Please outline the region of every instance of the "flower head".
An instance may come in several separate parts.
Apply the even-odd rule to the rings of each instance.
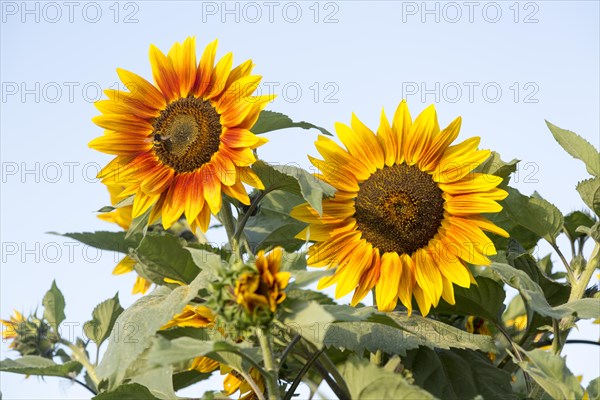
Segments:
[[[150,46],[150,59],[155,85],[136,74],[119,68],[117,72],[129,91],[105,90],[108,99],[95,103],[102,114],[94,118],[94,122],[105,130],[104,135],[93,140],[89,145],[96,150],[117,156],[98,174],[104,184],[125,186],[117,198],[122,199],[134,195],[132,217],[137,218],[151,209],[149,217],[150,224],[160,219],[166,230],[184,214],[193,231],[197,226],[206,231],[212,214],[220,211],[223,192],[245,204],[250,202],[243,182],[263,190],[263,185],[249,167],[256,160],[253,150],[267,141],[250,132],[260,113],[273,96],[252,96],[262,77],[250,74],[254,64],[249,60],[232,69],[232,54],[228,53],[215,64],[217,41],[210,43],[197,64],[194,38],[188,38],[182,43],[176,43],[166,55],[154,46]]]
[[[399,106],[391,124],[383,112],[376,135],[353,114],[350,127],[337,122],[336,131],[345,149],[327,137],[319,136],[316,146],[324,160],[308,157],[319,170],[322,179],[337,189],[333,198],[323,200],[323,216],[306,204],[295,207],[291,215],[310,225],[297,237],[317,242],[309,248],[308,265],[335,268],[335,274],[320,281],[319,289],[337,283],[335,295],[340,298],[354,290],[353,305],[357,304],[372,288],[376,287],[376,300],[378,308],[385,311],[393,310],[399,299],[411,313],[413,295],[423,315],[442,298],[454,305],[453,283],[466,288],[474,281],[465,263],[489,265],[487,256],[495,254],[494,245],[483,231],[493,232],[506,237],[507,233],[479,214],[499,212],[502,207],[496,202],[507,197],[507,192],[497,187],[503,178],[471,171],[490,156],[489,150],[478,150],[479,138],[474,137],[455,145],[450,144],[457,138],[461,123],[460,117],[440,131],[434,106],[429,106],[413,122],[404,100]]]
[[[243,272],[236,283],[235,292],[237,303],[244,306],[248,313],[254,314],[257,309],[262,308],[266,308],[272,313],[276,312],[277,305],[284,301],[286,297],[284,290],[287,286],[290,278],[290,272],[279,272],[283,252],[281,248],[277,248],[267,255],[262,250],[258,252],[255,263],[258,272]]]
[[[35,355],[48,358],[52,358],[54,351],[55,345],[58,340],[56,334],[52,332],[50,326],[43,320],[39,319],[34,315],[25,318],[21,313],[15,310],[9,320],[0,320],[2,327],[2,340],[11,340],[9,348],[16,350],[23,356],[30,355]]]

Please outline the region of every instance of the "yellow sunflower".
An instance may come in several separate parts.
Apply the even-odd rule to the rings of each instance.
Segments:
[[[478,150],[480,138],[474,137],[452,146],[459,133],[461,118],[456,119],[446,128],[440,131],[434,106],[427,107],[413,122],[404,100],[396,110],[391,126],[383,111],[376,135],[353,114],[350,127],[338,122],[335,127],[338,137],[346,148],[342,148],[331,139],[320,136],[315,145],[324,160],[308,157],[320,172],[319,177],[337,189],[333,198],[324,200],[322,217],[307,204],[296,206],[291,215],[310,225],[297,237],[314,241],[308,252],[308,265],[336,268],[335,274],[319,281],[319,289],[337,283],[335,294],[339,298],[354,290],[353,305],[357,303],[375,286],[377,308],[386,311],[393,310],[399,299],[411,313],[413,294],[423,316],[443,298],[454,305],[453,283],[467,288],[474,280],[464,262],[482,265],[490,264],[487,256],[495,254],[494,245],[483,231],[492,232],[507,237],[507,233],[479,214],[499,212],[502,207],[496,202],[507,197],[507,192],[496,187],[503,178],[471,172],[491,154],[489,150]]]
[[[103,114],[94,118],[94,122],[105,130],[104,134],[90,142],[90,148],[116,156],[98,175],[106,185],[121,185],[126,188],[119,194],[119,200],[135,194],[131,217],[136,218],[152,208],[149,218],[151,223],[161,218],[166,230],[184,213],[193,231],[197,227],[207,231],[211,215],[219,212],[222,202],[222,192],[246,204],[250,202],[243,182],[263,190],[263,185],[249,167],[256,159],[252,150],[267,142],[250,131],[262,110],[274,96],[252,96],[262,77],[250,74],[253,66],[251,59],[232,69],[232,54],[228,53],[215,64],[217,41],[210,43],[197,64],[194,38],[188,38],[182,43],[176,43],[166,55],[154,46],[150,46],[150,59],[155,86],[140,76],[119,68],[117,74],[130,91],[105,90],[108,100],[97,101],[96,106]]]
[[[240,392],[240,399],[247,400],[254,398],[254,393],[251,387],[239,373],[228,366],[212,359],[208,357],[197,357],[193,360],[189,370],[196,370],[202,373],[210,373],[219,368],[222,375],[227,374],[223,382],[224,388],[224,392],[229,396],[238,391]],[[206,328],[214,326],[216,321],[216,317],[212,311],[207,307],[202,305],[196,306],[190,305],[186,305],[181,313],[174,316],[171,320],[160,329],[163,330],[175,327],[183,327]],[[264,380],[261,373],[251,368],[249,373],[260,389],[264,392],[265,388]]]
[[[128,230],[132,221],[132,206],[124,206],[116,209],[110,212],[99,214],[97,217],[107,222],[115,223],[125,230]],[[112,272],[115,275],[119,275],[132,272],[134,270],[135,262],[136,261],[126,255],[117,265]],[[152,282],[138,275],[135,282],[132,290],[132,294],[145,294],[151,286]],[[111,204],[116,205],[119,201],[118,195],[124,188],[121,186],[106,186],[110,194]]]
[[[254,313],[257,308],[263,307],[268,308],[271,312],[275,312],[278,304],[284,301],[286,297],[284,290],[287,286],[290,278],[290,272],[279,272],[283,251],[281,248],[277,248],[267,255],[262,250],[257,253],[255,264],[259,273],[247,272],[243,273],[236,283],[235,293],[237,303],[244,306],[250,314]]]

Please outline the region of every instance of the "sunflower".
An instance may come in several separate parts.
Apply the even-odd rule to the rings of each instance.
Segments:
[[[125,230],[128,230],[132,221],[132,206],[123,206],[125,207],[120,207],[110,212],[98,214],[98,218],[111,223],[115,223]],[[128,256],[124,256],[115,267],[112,272],[113,275],[119,275],[134,272],[135,260]],[[145,294],[152,284],[152,282],[138,275],[135,282],[132,290],[132,294]],[[119,202],[119,194],[124,188],[121,186],[114,186],[107,186],[108,191],[109,191],[111,204],[114,206]]]
[[[206,232],[212,214],[217,214],[221,207],[223,193],[245,204],[251,204],[243,182],[259,189],[264,189],[260,180],[249,167],[256,159],[252,150],[267,142],[250,131],[262,110],[274,96],[252,96],[262,77],[250,74],[253,66],[251,59],[232,69],[232,54],[228,53],[215,64],[217,41],[209,43],[197,65],[194,38],[188,38],[182,43],[176,43],[166,55],[154,46],[150,46],[150,59],[155,86],[140,76],[118,68],[118,75],[129,91],[105,90],[108,100],[96,101],[96,107],[103,113],[92,120],[105,130],[104,134],[90,142],[90,148],[116,156],[98,175],[106,185],[121,185],[125,187],[119,194],[120,200],[134,195],[132,217],[137,218],[151,209],[148,220],[152,223],[161,219],[166,230],[184,214],[193,231],[197,226]]]
[[[250,272],[242,273],[236,284],[235,293],[237,303],[244,306],[248,313],[253,314],[259,308],[266,308],[273,313],[276,311],[277,305],[284,301],[286,297],[284,290],[287,286],[290,278],[290,272],[279,272],[283,251],[281,248],[276,248],[266,256],[263,250],[258,252],[255,263],[258,273]]]
[[[16,341],[14,341],[19,335],[26,323],[26,320],[22,314],[16,310],[14,310],[14,315],[10,316],[10,320],[1,320],[0,318],[0,322],[4,327],[1,336],[3,340],[14,340],[9,346],[9,348],[15,348],[16,344]]]
[[[224,392],[229,396],[238,391],[240,392],[240,399],[251,399],[255,397],[251,387],[239,373],[228,366],[205,356],[194,358],[188,370],[195,370],[202,373],[210,373],[220,368],[221,375],[227,374],[223,382],[224,388]],[[214,326],[216,322],[216,317],[210,308],[202,305],[186,305],[181,313],[174,316],[171,321],[164,325],[161,330],[177,327],[209,328]],[[264,392],[265,388],[264,380],[260,372],[252,368],[248,372],[260,389]]]
[[[334,128],[345,149],[330,139],[320,135],[315,146],[325,160],[308,157],[320,172],[319,177],[337,189],[333,198],[323,200],[323,215],[319,214],[307,204],[294,207],[292,216],[309,224],[297,237],[316,242],[308,250],[308,265],[336,268],[334,275],[321,279],[319,289],[338,283],[334,294],[338,298],[355,290],[351,304],[356,305],[374,286],[377,307],[384,311],[393,310],[399,299],[411,313],[413,294],[422,314],[427,315],[432,305],[437,307],[440,297],[454,305],[453,283],[465,288],[475,281],[465,263],[489,265],[488,255],[496,254],[494,245],[483,231],[491,232],[507,237],[507,233],[479,214],[499,212],[502,207],[496,202],[507,197],[507,192],[497,187],[503,178],[471,171],[490,156],[489,150],[478,150],[480,138],[474,137],[452,146],[459,133],[461,118],[457,118],[446,128],[440,131],[434,106],[427,107],[413,122],[404,100],[397,109],[391,125],[383,111],[376,135],[353,114],[350,127],[338,122]]]

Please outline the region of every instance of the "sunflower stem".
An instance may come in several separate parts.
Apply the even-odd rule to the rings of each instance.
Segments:
[[[97,388],[101,380],[96,375],[95,368],[89,360],[88,356],[86,355],[85,350],[68,341],[64,339],[61,339],[60,342],[61,343],[69,348],[72,352],[72,358],[76,361],[80,363],[86,370],[90,378]]]
[[[280,394],[277,382],[278,382],[278,367],[275,362],[272,349],[271,338],[266,328],[258,328],[256,333],[258,337],[264,360],[265,370],[269,374],[265,377],[269,400],[280,400]]]
[[[235,227],[235,221],[232,212],[230,203],[225,199],[225,196],[223,196],[223,204],[219,215],[222,223],[225,228],[228,239],[230,243],[231,249],[235,260],[241,260],[241,256],[240,252],[239,241],[235,236],[234,225]]]

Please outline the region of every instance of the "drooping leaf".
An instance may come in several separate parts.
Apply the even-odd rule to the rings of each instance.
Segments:
[[[483,354],[470,350],[432,350],[424,346],[418,349],[410,351],[407,356],[402,358],[403,365],[411,371],[416,384],[435,396],[444,399],[469,399],[478,398],[503,400],[516,399],[510,386],[511,378],[509,373],[494,366],[490,360]]]
[[[513,361],[519,365],[539,385],[554,399],[582,399],[583,395],[583,389],[577,379],[567,367],[565,359],[553,353],[539,349],[534,349],[530,351],[519,350],[525,355],[527,359],[522,361],[513,356]]]
[[[506,295],[502,286],[495,281],[488,278],[477,276],[476,278],[477,284],[467,288],[456,286],[454,288],[455,304],[451,305],[442,299],[436,308],[432,309],[432,313],[439,314],[459,315],[468,316],[472,315],[480,317],[493,322],[499,322],[504,308],[504,300]]]
[[[130,248],[135,248],[138,246],[141,236],[130,237],[126,239],[126,232],[122,232],[97,231],[95,232],[71,233],[62,234],[52,233],[74,239],[89,246],[91,246],[103,250],[113,251],[127,254]]]
[[[114,389],[122,382],[128,368],[150,345],[155,333],[172,318],[175,314],[180,313],[184,306],[197,295],[199,290],[207,287],[210,283],[207,272],[201,272],[189,285],[178,287],[172,290],[164,286],[157,288],[151,293],[138,300],[118,317],[108,341],[108,347],[97,369],[97,375],[102,379],[108,379],[110,390]]]
[[[92,398],[92,400],[121,400],[125,399],[138,400],[160,400],[152,394],[147,388],[142,385],[135,383],[122,385],[117,387],[114,391],[104,392]]]
[[[46,376],[73,377],[77,376],[82,371],[82,366],[79,362],[73,361],[68,361],[62,364],[57,364],[50,359],[38,356],[24,356],[14,360],[8,358],[0,361],[0,371],[29,375]]]
[[[92,315],[93,319],[84,324],[84,331],[87,337],[91,339],[99,346],[108,338],[118,317],[124,310],[119,303],[118,293],[112,298],[104,301],[94,308]]]
[[[600,178],[598,177],[593,178],[582,181],[577,184],[576,188],[585,204],[599,216],[600,216]]]
[[[304,129],[316,129],[325,135],[331,136],[331,133],[324,128],[303,121],[295,122],[289,117],[281,113],[265,110],[260,113],[258,120],[252,128],[251,131],[256,134],[260,134],[282,129],[298,127]]]
[[[55,332],[59,333],[58,327],[66,318],[64,311],[65,307],[65,300],[63,295],[57,286],[55,281],[53,281],[51,288],[45,295],[42,302],[44,309],[44,317],[53,328]]]
[[[339,372],[343,377],[348,387],[352,399],[362,400],[373,399],[371,400],[392,399],[435,399],[432,395],[418,387],[409,383],[401,374],[390,371],[384,368],[377,367],[366,360],[353,357],[339,367]]]
[[[506,214],[516,223],[533,232],[551,243],[555,243],[555,239],[562,229],[563,223],[563,217],[560,211],[554,205],[543,199],[536,197],[530,197],[522,195],[518,190],[508,187],[509,196],[502,202]]]
[[[320,348],[323,346],[323,340],[328,327],[335,319],[334,315],[323,306],[314,301],[305,302],[301,300],[295,301],[287,301],[287,307],[281,314],[281,319],[284,325],[294,333],[300,335]]]
[[[584,162],[587,170],[592,176],[600,177],[600,153],[595,147],[582,137],[571,131],[560,128],[547,121],[546,122],[548,127],[556,140],[571,156]]]
[[[186,283],[190,283],[198,274],[201,270],[194,262],[190,253],[184,248],[187,244],[181,239],[172,235],[154,235],[148,234],[140,243],[137,249],[132,252],[131,256],[136,262],[136,271],[148,279],[158,284],[164,284],[164,277]]]

